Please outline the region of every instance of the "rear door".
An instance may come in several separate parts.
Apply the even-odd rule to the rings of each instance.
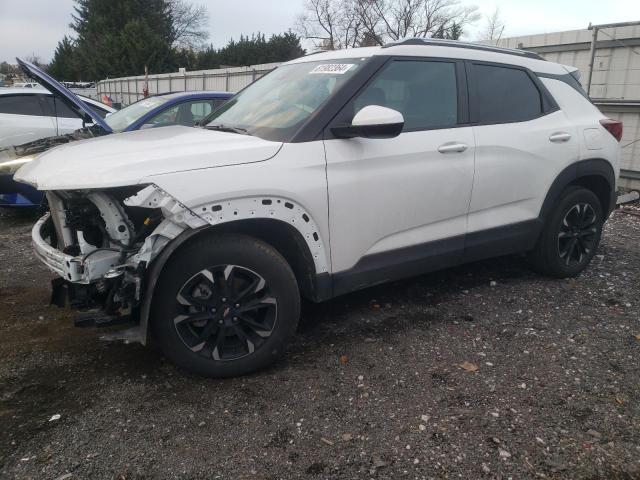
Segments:
[[[551,184],[559,172],[578,157],[577,132],[535,74],[524,68],[501,64],[478,62],[467,62],[470,94],[470,111],[476,143],[475,176],[468,220],[468,230],[470,234],[500,227],[514,226],[537,219],[542,203]]]
[[[472,129],[468,124],[466,88],[463,62],[443,59],[412,58],[391,59],[338,115],[331,124],[350,123],[355,113],[367,105],[377,105],[395,109],[403,114],[405,121],[404,130],[398,137],[390,139],[353,138],[349,139],[331,138],[330,127],[325,133],[325,143],[329,197],[332,268],[335,273],[348,270],[363,273],[363,284],[411,274],[430,269],[428,258],[446,262],[448,256],[462,253],[473,176],[474,144]]]
[[[18,145],[41,138],[57,135],[55,120],[47,114],[43,96],[36,94],[9,94],[0,96],[0,148],[9,146]]]

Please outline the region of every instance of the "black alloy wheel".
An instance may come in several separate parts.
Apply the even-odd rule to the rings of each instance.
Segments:
[[[202,270],[185,282],[176,298],[176,314],[173,320],[178,335],[187,348],[200,355],[219,361],[235,360],[251,354],[261,347],[272,334],[277,318],[277,299],[270,294],[270,289],[263,277],[251,270],[237,265],[220,265]]]
[[[261,240],[247,235],[227,233],[204,233],[180,246],[163,267],[151,301],[150,321],[157,340],[166,356],[184,370],[211,377],[226,377],[242,375],[264,368],[277,360],[285,351],[287,345],[295,333],[300,315],[300,294],[296,277],[287,261],[275,248]]]
[[[597,215],[592,206],[587,203],[579,203],[571,207],[566,214],[562,222],[558,236],[558,253],[560,257],[564,262],[566,266],[572,266],[581,264],[584,258],[590,254],[594,249],[597,241],[598,229],[596,225]]]

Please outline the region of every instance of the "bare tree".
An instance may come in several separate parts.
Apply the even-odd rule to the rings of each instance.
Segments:
[[[307,0],[304,13],[299,19],[299,30],[304,38],[323,41],[330,48],[340,48],[369,45],[382,45],[388,41],[394,41],[409,37],[430,37],[436,35],[443,35],[455,26],[457,32],[480,18],[476,6],[464,6],[460,0]]]
[[[47,65],[41,60],[40,56],[39,56],[34,53],[30,54],[32,55],[27,56],[26,60],[31,63],[39,67],[44,67]]]
[[[505,25],[501,17],[499,8],[496,8],[492,15],[486,15],[486,25],[484,30],[480,34],[478,40],[485,41],[493,42],[497,45],[504,31]]]
[[[303,13],[297,18],[297,29],[302,37],[312,41],[317,48],[329,50],[345,48],[357,46],[362,33],[362,25],[356,7],[356,3],[352,0],[306,0]]]
[[[167,5],[169,17],[171,20],[171,39],[172,46],[180,48],[192,49],[201,45],[208,37],[208,33],[206,30],[208,19],[208,13],[205,5],[194,5],[184,0],[168,0]]]

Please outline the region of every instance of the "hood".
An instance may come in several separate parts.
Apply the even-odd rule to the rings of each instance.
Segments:
[[[99,125],[106,133],[112,133],[112,129],[108,125],[100,116],[77,96],[66,87],[61,84],[38,67],[29,62],[16,58],[18,63],[25,75],[36,81],[48,90],[55,96],[62,101],[77,114],[81,118],[85,118],[88,116],[92,120],[94,124]]]
[[[246,135],[208,130],[201,128],[176,126],[129,132],[70,143],[47,151],[18,170],[13,179],[31,185],[41,190],[62,190],[103,188],[132,185],[143,183],[152,183],[153,176],[184,171],[218,167],[263,161],[276,156],[283,143],[269,141]]]

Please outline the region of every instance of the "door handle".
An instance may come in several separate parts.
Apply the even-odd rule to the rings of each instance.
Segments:
[[[563,132],[557,132],[552,134],[549,138],[550,141],[553,142],[557,143],[569,141],[571,139],[571,135],[569,133]]]
[[[442,145],[438,147],[437,151],[444,154],[449,153],[460,153],[466,151],[468,147],[468,145],[461,143],[454,142],[450,142]]]

